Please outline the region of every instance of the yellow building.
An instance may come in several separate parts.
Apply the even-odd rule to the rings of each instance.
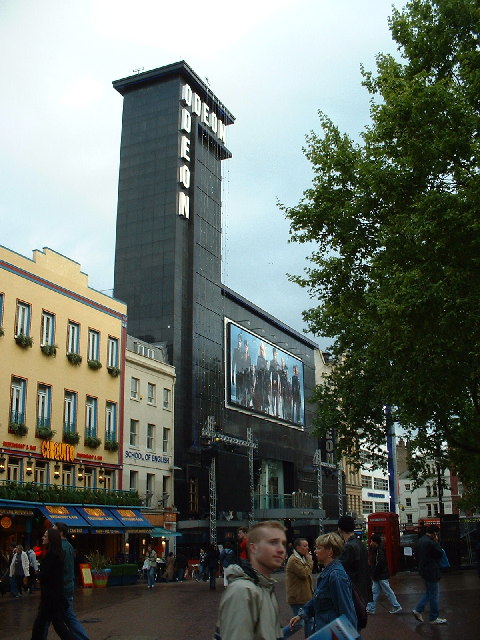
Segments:
[[[56,486],[60,492],[68,488],[83,492],[85,503],[95,503],[97,491],[108,493],[122,488],[119,456],[122,448],[123,400],[122,375],[126,336],[126,305],[89,287],[87,275],[82,272],[79,264],[47,248],[34,251],[32,260],[0,246],[0,498],[6,498],[5,486],[18,488],[9,498],[27,499],[20,489],[32,481],[42,488]],[[0,530],[21,541],[15,527],[23,519],[7,517]],[[6,513],[5,501],[0,501],[0,517]],[[3,526],[11,521],[13,528]]]

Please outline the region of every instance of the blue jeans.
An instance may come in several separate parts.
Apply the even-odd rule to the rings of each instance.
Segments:
[[[304,620],[302,619],[294,625],[293,629],[291,631],[289,625],[286,625],[283,629],[283,638],[287,638],[294,634],[298,631],[304,626],[304,630],[305,638],[307,638],[312,634],[313,630],[313,618],[308,618]],[[290,604],[292,612],[292,617],[296,616],[303,605],[299,604]]]
[[[382,591],[385,595],[393,607],[399,607],[400,605],[396,598],[395,594],[390,586],[388,578],[383,580],[375,581],[374,580],[372,586],[373,598],[372,602],[369,602],[367,606],[367,611],[371,613],[375,613],[376,604],[379,596]]]
[[[426,589],[425,593],[416,605],[415,610],[419,612],[423,612],[427,601],[429,602],[429,620],[432,621],[439,617],[439,582],[429,582],[425,581]]]
[[[64,619],[72,634],[79,640],[90,640],[86,632],[73,610],[73,596],[67,598],[68,606],[64,614]],[[46,640],[48,636],[48,632],[51,621],[48,619],[45,624],[43,634],[43,640]]]
[[[147,571],[147,576],[148,588],[153,587],[155,581],[156,567],[154,566],[155,567],[150,567]]]
[[[79,640],[89,640],[89,637],[86,632],[73,610],[73,597],[69,597],[71,598],[67,598],[68,606],[65,612],[65,620],[72,634]]]

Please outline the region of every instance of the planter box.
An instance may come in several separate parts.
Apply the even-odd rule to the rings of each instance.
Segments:
[[[108,581],[108,586],[120,586],[136,584],[138,580],[138,568],[136,564],[122,564],[118,565],[111,565],[111,570]]]

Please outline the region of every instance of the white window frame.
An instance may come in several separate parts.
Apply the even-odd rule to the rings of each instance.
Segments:
[[[73,486],[73,467],[69,465],[63,465],[62,468],[62,485],[65,486]]]
[[[106,402],[105,425],[105,441],[116,441],[117,427],[117,407],[116,403],[109,401]]]
[[[44,310],[42,311],[41,330],[41,346],[46,345],[55,345],[55,316],[51,313]]]
[[[80,338],[80,324],[73,321],[68,321],[67,340],[67,353],[79,354]]]
[[[155,446],[155,425],[150,423],[147,424],[146,437],[146,446],[147,450],[151,451],[154,450]]]
[[[20,482],[20,461],[18,458],[14,458],[10,457],[7,468],[7,480],[14,482]]]
[[[129,489],[132,491],[137,491],[138,489],[138,471],[132,470],[130,470],[129,477]]]
[[[168,410],[170,409],[171,395],[171,390],[167,388],[163,388],[163,408]]]
[[[362,500],[362,513],[366,514],[373,513],[373,501],[368,501]]]
[[[64,432],[76,432],[77,422],[77,394],[74,392],[65,389],[64,402]]]
[[[170,428],[166,427],[163,427],[162,432],[162,451],[163,453],[167,454],[169,453],[170,435]]]
[[[84,473],[83,484],[84,488],[92,488],[94,487],[93,474],[93,469],[91,468],[85,468]]]
[[[26,410],[26,380],[13,376],[11,383],[10,417],[10,422],[15,422],[21,424],[25,424],[26,416],[25,414]]]
[[[132,446],[136,447],[138,446],[139,430],[139,421],[134,419],[130,419],[129,443],[131,447]]]
[[[47,464],[42,461],[36,461],[35,464],[34,476],[36,484],[46,484],[46,465]]]
[[[118,368],[119,364],[119,342],[117,338],[110,336],[108,337],[108,343],[107,366],[114,367]]]
[[[39,383],[37,389],[37,427],[46,427],[50,428],[51,424],[51,388],[50,386]]]
[[[90,396],[86,396],[85,415],[85,432],[87,437],[96,437],[97,433],[97,398]]]
[[[22,334],[26,336],[30,336],[30,327],[31,309],[31,305],[27,303],[18,301],[17,304],[17,308],[15,330],[15,335],[17,336]]]
[[[139,379],[132,376],[131,378],[130,391],[130,398],[134,400],[139,400],[140,398],[139,390],[140,388],[140,381]]]
[[[147,384],[147,404],[149,404],[155,406],[156,404],[156,384],[149,382]]]
[[[100,332],[93,329],[89,329],[88,334],[88,360],[94,360],[99,361],[100,345]]]

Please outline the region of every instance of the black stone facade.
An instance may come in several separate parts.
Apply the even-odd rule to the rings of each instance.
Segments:
[[[128,303],[128,333],[149,342],[165,342],[177,376],[175,396],[175,467],[175,503],[180,512],[180,519],[201,518],[206,510],[207,470],[200,465],[200,435],[208,417],[214,416],[218,430],[243,439],[250,427],[259,444],[255,466],[263,459],[278,460],[283,466],[285,493],[301,490],[316,494],[313,454],[318,445],[317,440],[308,434],[311,427],[311,410],[305,405],[305,430],[287,426],[276,421],[228,408],[225,401],[225,317],[300,357],[304,364],[305,398],[309,396],[314,384],[314,351],[316,345],[223,285],[221,281],[221,248],[222,232],[221,209],[221,162],[230,155],[223,144],[203,126],[197,116],[192,115],[190,142],[190,218],[178,216],[177,201],[179,188],[180,144],[180,116],[182,87],[186,82],[226,124],[233,124],[234,118],[188,66],[182,62],[114,82],[114,86],[124,97],[119,179],[114,296]],[[245,451],[220,452],[218,467],[218,510],[249,511],[248,478],[246,486],[242,471],[247,469]],[[198,482],[199,500],[198,512],[192,512],[190,495],[192,482]]]

